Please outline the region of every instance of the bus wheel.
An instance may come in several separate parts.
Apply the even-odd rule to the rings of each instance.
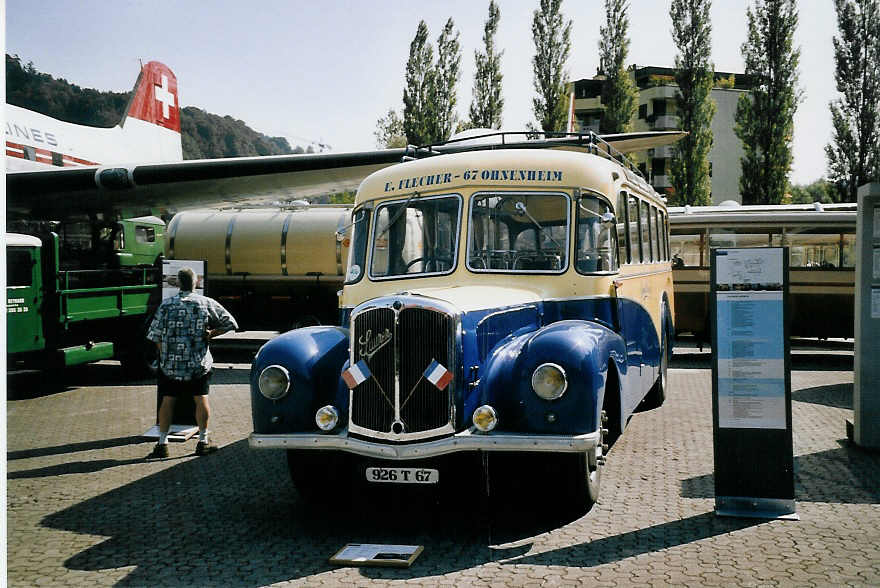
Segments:
[[[669,358],[667,338],[664,336],[662,339],[660,361],[660,372],[655,383],[643,401],[641,409],[646,410],[654,409],[662,406],[665,400],[668,380],[668,368]]]

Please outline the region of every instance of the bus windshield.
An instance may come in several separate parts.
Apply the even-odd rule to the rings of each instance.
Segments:
[[[569,201],[565,194],[516,194],[495,193],[475,196],[472,201],[468,257],[468,269],[479,272],[522,272],[561,273],[568,267]]]
[[[427,198],[412,197],[406,200],[382,204],[376,209],[370,274],[371,278],[411,277],[418,275],[433,275],[450,273],[455,267],[460,216],[461,198],[455,195]]]

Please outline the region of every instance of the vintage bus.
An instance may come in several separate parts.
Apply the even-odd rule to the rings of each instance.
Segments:
[[[854,284],[856,213],[855,204],[747,206],[732,203],[726,206],[700,207],[670,207],[670,241],[672,253],[675,294],[675,325],[679,333],[691,332],[700,341],[709,341],[709,249],[719,247],[754,247],[789,246],[790,330],[791,336],[817,338],[853,338],[854,320]]]
[[[663,404],[673,327],[673,291],[666,210],[663,201],[624,158],[592,134],[561,151],[553,140],[533,141],[528,149],[494,148],[420,158],[372,174],[360,185],[352,215],[352,238],[344,287],[341,293],[342,327],[309,327],[288,332],[267,343],[257,354],[251,371],[253,424],[250,447],[285,449],[294,483],[306,497],[328,498],[357,484],[452,484],[462,476],[473,481],[498,468],[514,468],[519,477],[542,480],[552,497],[584,511],[595,502],[608,446],[620,434],[634,411]]]

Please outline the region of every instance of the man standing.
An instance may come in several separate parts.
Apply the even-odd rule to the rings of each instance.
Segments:
[[[236,328],[237,324],[232,315],[215,300],[194,293],[195,274],[190,268],[182,268],[177,274],[179,293],[161,303],[147,333],[147,338],[155,343],[159,351],[158,391],[162,399],[159,411],[159,441],[147,458],[165,458],[169,455],[167,438],[173,416],[175,401],[178,396],[192,395],[195,403],[195,416],[200,431],[195,453],[201,455],[215,452],[218,448],[207,440],[207,429],[210,412],[208,397],[213,360],[207,344],[210,339]]]

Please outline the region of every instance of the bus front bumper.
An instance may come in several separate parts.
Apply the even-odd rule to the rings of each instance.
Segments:
[[[575,436],[526,434],[497,432],[483,433],[472,428],[451,436],[429,441],[398,445],[382,443],[349,437],[347,430],[334,434],[262,434],[252,433],[249,437],[249,446],[254,449],[336,450],[371,457],[394,460],[405,460],[432,457],[466,451],[532,452],[581,453],[594,449],[598,445],[600,436],[599,431]]]

